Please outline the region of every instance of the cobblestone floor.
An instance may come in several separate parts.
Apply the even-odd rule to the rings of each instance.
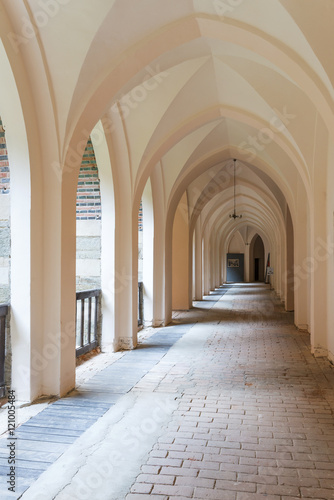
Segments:
[[[185,500],[189,499],[258,500],[334,499],[334,367],[324,358],[314,358],[310,351],[309,334],[297,331],[293,324],[293,314],[285,312],[280,302],[267,285],[244,285],[221,287],[198,303],[189,312],[174,312],[172,326],[159,329],[136,350],[123,354],[109,366],[108,355],[104,361],[107,365],[77,389],[87,398],[87,390],[94,401],[102,396],[107,403],[120,384],[130,383],[104,414],[82,434],[43,472],[19,498],[23,500]],[[72,424],[85,418],[80,408],[72,409],[69,416],[56,414]],[[44,447],[43,427],[49,427],[41,417],[34,417],[26,425],[40,425],[41,441]],[[50,412],[58,410],[67,402],[62,400],[51,405]],[[26,455],[22,431],[20,435],[21,459]]]
[[[313,357],[310,352],[308,334],[295,330],[292,313],[286,313],[274,294],[264,285],[231,286],[218,301],[216,296],[207,297],[207,301],[198,303],[197,308],[187,313],[176,314],[176,319],[198,321],[189,334],[175,345],[166,357],[137,384],[133,391],[150,391],[175,394],[178,404],[167,427],[163,429],[125,500],[177,500],[196,499],[257,500],[334,499],[334,369],[326,359]]]

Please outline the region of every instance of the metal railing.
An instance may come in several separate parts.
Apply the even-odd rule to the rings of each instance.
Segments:
[[[142,293],[144,292],[143,287],[143,282],[138,282],[138,326],[142,326],[143,324],[144,309],[143,306],[144,306],[143,301],[144,294]]]
[[[95,289],[93,290],[81,291],[76,293],[76,358],[94,349],[99,346],[99,325],[100,305],[101,289]]]
[[[1,304],[0,307],[0,398],[4,398],[6,394],[5,373],[5,369],[6,347],[6,320],[8,313],[10,307],[6,304]]]

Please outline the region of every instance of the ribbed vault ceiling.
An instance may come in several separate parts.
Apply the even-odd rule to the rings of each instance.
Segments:
[[[295,210],[293,193],[300,188],[310,197],[310,184],[314,174],[315,145],[319,135],[326,138],[332,132],[334,60],[327,44],[331,40],[334,15],[334,3],[329,0],[255,0],[251,1],[177,0],[99,0],[98,5],[90,0],[72,0],[58,6],[58,11],[49,17],[47,25],[38,27],[36,41],[24,47],[23,57],[31,62],[40,59],[40,65],[25,67],[28,74],[42,67],[48,76],[48,89],[53,103],[55,126],[58,132],[59,146],[65,158],[67,149],[84,129],[91,129],[104,114],[120,113],[135,197],[157,164],[161,167],[164,180],[166,208],[175,207],[183,192],[187,189],[191,211],[196,205],[205,220],[216,230],[227,222],[232,205],[232,187],[226,184],[219,193],[202,203],[192,195],[192,189],[203,193],[215,175],[235,157],[243,164],[237,201],[238,205],[246,215],[243,224],[257,225],[271,236],[282,221],[286,200],[293,216]],[[13,28],[20,31],[23,17],[32,20],[41,10],[40,0],[26,0],[21,3],[3,0],[2,4],[11,19]]]

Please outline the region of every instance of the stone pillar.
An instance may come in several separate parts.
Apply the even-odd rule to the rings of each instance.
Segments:
[[[62,208],[61,213],[61,245],[60,274],[61,278],[60,285],[60,315],[56,322],[57,324],[59,320],[59,329],[60,335],[54,335],[58,342],[60,380],[59,383],[59,389],[56,385],[57,394],[62,397],[75,387],[76,351],[76,281],[76,268],[75,264],[76,254],[76,205],[78,168],[77,173],[71,172],[63,175],[62,183],[61,204]],[[53,385],[53,369],[48,366],[47,373],[50,389]],[[49,299],[49,303],[53,308],[52,286],[51,287]],[[46,394],[53,394],[53,390],[46,390]],[[48,269],[52,266],[52,257],[49,262]],[[44,344],[45,351],[48,344]],[[52,231],[52,225],[48,226]]]
[[[154,264],[154,216],[151,183],[149,178],[145,187],[142,198],[143,210],[143,276],[144,298],[144,326],[151,326],[153,322],[153,308],[154,286],[153,272]]]
[[[310,238],[309,229],[310,221],[307,208],[308,201],[306,195],[302,186],[299,186],[296,194],[296,205],[297,209],[294,222],[294,258],[293,273],[290,268],[287,273],[287,286],[293,287],[294,293],[294,297],[295,325],[301,330],[306,330],[310,331],[310,286],[310,275],[304,268],[307,261],[310,250]]]
[[[212,229],[212,225],[213,224],[209,223],[210,231],[210,290],[214,290],[216,287],[216,262],[215,253],[216,255],[215,248],[215,238]]]
[[[286,206],[286,268],[286,274],[293,275],[294,259],[294,241],[293,228],[291,216],[288,206]],[[285,305],[285,309],[288,311],[294,311],[294,296],[293,283],[289,282],[285,279],[285,298],[286,296]]]
[[[173,226],[172,261],[172,308],[178,310],[186,310],[190,308],[191,304],[189,298],[189,231],[188,208],[187,196],[185,192],[180,201],[175,214]]]
[[[244,259],[245,269],[245,282],[248,283],[250,282],[250,243],[246,242],[245,247]]]
[[[329,325],[334,325],[334,307],[332,307],[334,292],[334,260],[333,256],[334,254],[334,200],[333,196],[327,196],[327,255],[324,256],[328,261],[328,274],[329,278],[327,282],[327,305],[328,303],[327,312],[328,316],[327,323]],[[332,193],[334,192],[334,142],[332,137],[329,141],[328,163],[327,170],[327,181],[328,191]],[[333,328],[329,326],[328,331],[328,356],[331,362],[334,363],[334,333]]]
[[[203,281],[204,291],[203,295],[208,295],[210,291],[210,244],[208,232],[208,228],[206,225],[206,228],[204,232],[203,245]]]
[[[201,227],[200,216],[199,216],[196,223],[195,228],[195,300],[197,301],[202,300],[202,246]]]
[[[157,327],[163,325],[165,321],[165,253],[166,249],[165,246],[166,230],[164,191],[163,179],[160,164],[157,164],[154,169],[151,175],[151,180],[154,216],[154,239],[153,274],[153,288],[154,292],[153,309],[153,326]]]
[[[314,180],[313,196],[314,198],[314,209],[311,215],[311,248],[310,257],[306,259],[303,266],[304,272],[311,277],[311,294],[310,301],[311,323],[311,349],[315,356],[327,356],[328,352],[327,331],[328,333],[327,312],[327,301],[324,292],[327,288],[328,277],[328,260],[332,257],[328,251],[327,242],[327,223],[326,196],[330,196],[327,189],[327,179],[323,172],[318,167]],[[325,159],[326,155],[320,155],[320,150],[318,155],[324,157],[317,159],[317,164],[322,166],[326,164]]]
[[[10,208],[11,228],[11,330],[12,358],[11,356],[12,372],[11,386],[16,392],[16,398],[20,401],[32,401],[42,393],[42,375],[41,371],[32,367],[32,350],[40,355],[40,340],[43,332],[42,305],[43,289],[41,265],[42,259],[42,192],[39,175],[40,161],[37,153],[33,151],[29,155],[28,138],[19,97],[17,93],[16,86],[7,57],[0,45],[0,62],[1,68],[0,91],[0,103],[1,115],[6,128],[6,141],[11,169],[11,204]],[[33,182],[31,179],[31,171],[35,173]],[[30,121],[34,128],[37,123]]]
[[[215,255],[215,288],[219,288],[221,284],[221,277],[220,279],[221,273],[220,250],[219,247],[219,238],[216,231],[215,231],[214,235]]]
[[[137,343],[138,324],[137,320],[138,286],[138,207],[133,207],[131,166],[129,164],[129,154],[127,142],[124,132],[122,117],[117,104],[115,104],[111,111],[105,116],[105,120],[108,125],[106,136],[113,178],[115,203],[115,259],[113,288],[110,292],[114,294],[115,322],[114,349],[133,349]],[[102,220],[104,215],[102,211]]]

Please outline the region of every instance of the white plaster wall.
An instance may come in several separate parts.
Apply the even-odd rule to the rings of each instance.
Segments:
[[[237,232],[232,238],[229,246],[228,253],[244,253],[245,249],[245,245],[243,240],[239,232]]]
[[[76,257],[76,285],[77,291],[82,290],[96,288],[101,288],[101,220],[77,220],[76,223],[77,248]]]
[[[90,237],[96,236],[97,237],[101,237],[101,221],[99,220],[77,220],[76,225],[76,232],[77,236]]]

